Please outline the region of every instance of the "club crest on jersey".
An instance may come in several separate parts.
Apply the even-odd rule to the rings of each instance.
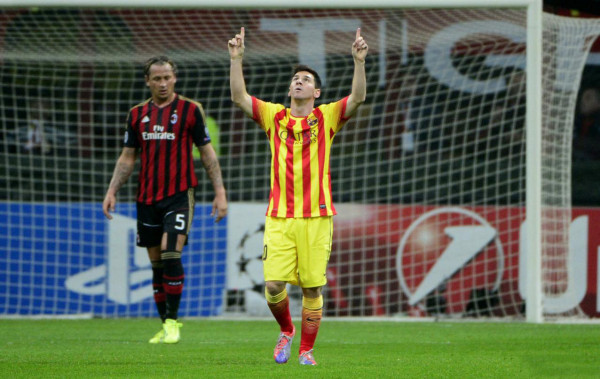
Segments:
[[[178,115],[175,113],[174,112],[171,116],[170,120],[171,124],[173,124],[177,123],[178,119]]]
[[[315,114],[312,114],[307,117],[307,123],[310,127],[315,126],[318,122],[317,118],[313,115]]]

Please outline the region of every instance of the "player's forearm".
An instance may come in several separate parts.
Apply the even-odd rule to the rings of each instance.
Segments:
[[[365,101],[366,97],[366,81],[365,66],[364,62],[356,59],[355,60],[354,74],[352,84],[352,91],[348,99],[346,106],[345,117],[349,117],[353,116],[360,105]]]
[[[231,100],[239,107],[247,113],[251,110],[251,98],[247,91],[243,75],[243,71],[242,58],[237,58],[235,59],[231,59],[230,68],[230,80]]]
[[[355,59],[354,62],[354,74],[352,84],[352,93],[353,101],[360,105],[365,101],[366,97],[366,81],[365,62]]]
[[[119,190],[127,181],[131,175],[134,168],[134,164],[130,162],[119,159],[116,164],[110,184],[107,192],[115,195]]]
[[[237,58],[235,59],[231,59],[230,68],[230,81],[231,99],[234,103],[239,104],[242,99],[247,92],[243,75],[242,58]]]
[[[207,154],[203,149],[202,156],[202,163],[206,172],[212,183],[216,196],[225,196],[225,187],[223,182],[222,175],[219,162],[215,154]]]

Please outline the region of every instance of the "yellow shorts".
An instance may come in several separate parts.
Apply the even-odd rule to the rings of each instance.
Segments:
[[[323,217],[301,218],[286,218],[266,217],[264,237],[263,266],[265,281],[282,281],[305,288],[320,287],[327,283],[326,270],[331,251],[333,230],[333,216],[323,216]]]

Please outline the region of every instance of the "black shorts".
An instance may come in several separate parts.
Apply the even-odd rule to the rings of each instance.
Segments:
[[[195,189],[191,188],[186,191],[181,192],[150,205],[137,202],[137,245],[141,247],[147,247],[160,246],[163,233],[171,233],[187,235],[190,229],[193,218],[195,198],[194,197]]]

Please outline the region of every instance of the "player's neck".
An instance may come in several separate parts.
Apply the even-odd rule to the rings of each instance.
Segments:
[[[308,99],[304,100],[292,99],[291,102],[290,108],[292,116],[297,117],[305,117],[312,113],[314,106],[314,99]]]
[[[161,100],[156,98],[153,98],[152,101],[156,107],[157,106],[158,108],[162,108],[167,106],[173,102],[176,96],[176,95],[174,92],[169,98],[165,100]]]

